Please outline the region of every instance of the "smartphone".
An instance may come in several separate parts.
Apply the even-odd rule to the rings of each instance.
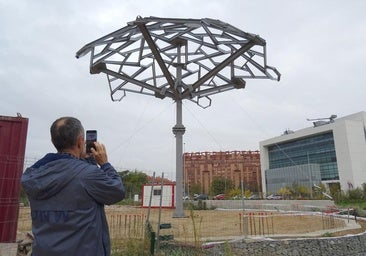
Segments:
[[[93,147],[94,149],[94,142],[98,141],[97,140],[97,131],[95,130],[87,130],[86,133],[86,151],[87,153],[91,153],[91,148]]]

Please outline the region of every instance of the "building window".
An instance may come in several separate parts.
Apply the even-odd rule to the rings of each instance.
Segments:
[[[162,195],[161,194],[161,189],[154,189],[153,191],[153,195],[158,196]]]
[[[269,169],[281,168],[299,165],[314,164],[320,164],[321,180],[331,180],[339,178],[337,163],[333,134],[331,131],[323,134],[319,134],[312,136],[288,142],[276,144],[268,147],[269,157]]]

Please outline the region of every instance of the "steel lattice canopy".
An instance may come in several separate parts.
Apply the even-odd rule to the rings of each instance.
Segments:
[[[183,19],[150,17],[146,18],[137,17],[135,21],[129,22],[127,26],[109,34],[86,45],[76,53],[77,58],[91,52],[90,71],[93,74],[102,72],[107,74],[112,100],[121,100],[128,92],[132,92],[155,96],[159,98],[169,97],[175,100],[189,99],[200,105],[200,99],[204,97],[211,103],[210,95],[234,89],[245,88],[245,79],[262,78],[276,80],[280,80],[280,73],[273,67],[267,65],[266,56],[266,41],[257,35],[244,32],[222,21],[207,18],[201,19]]]

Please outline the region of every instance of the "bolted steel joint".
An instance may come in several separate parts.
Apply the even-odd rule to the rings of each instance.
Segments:
[[[172,128],[173,134],[177,135],[178,134],[184,134],[185,132],[185,126],[183,125],[176,125]]]

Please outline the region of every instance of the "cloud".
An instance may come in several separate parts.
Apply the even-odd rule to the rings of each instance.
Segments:
[[[282,73],[281,82],[262,80],[248,80],[245,90],[236,90],[213,96],[212,106],[205,110],[190,102],[184,102],[183,122],[186,127],[184,138],[186,151],[250,150],[258,149],[259,141],[279,135],[286,129],[300,129],[311,125],[305,118],[325,117],[335,114],[341,116],[364,110],[366,91],[363,87],[363,73],[366,50],[364,46],[366,21],[363,13],[366,3],[360,0],[347,3],[343,1],[244,1],[240,0],[226,1],[109,1],[29,1],[23,0],[15,1],[5,0],[0,2],[0,21],[3,25],[0,37],[0,87],[1,91],[0,114],[13,116],[18,112],[30,119],[27,143],[27,157],[32,159],[54,150],[49,140],[49,126],[58,116],[71,115],[78,117],[86,128],[98,129],[100,139],[107,145],[111,162],[122,168],[164,171],[174,173],[175,165],[175,138],[171,130],[175,123],[175,102],[130,93],[120,102],[111,102],[105,75],[89,75],[89,55],[79,59],[74,57],[77,50],[86,44],[124,26],[138,15],[147,16],[190,18],[207,18],[219,19],[245,31],[261,35],[267,42],[268,64],[276,67]]]

